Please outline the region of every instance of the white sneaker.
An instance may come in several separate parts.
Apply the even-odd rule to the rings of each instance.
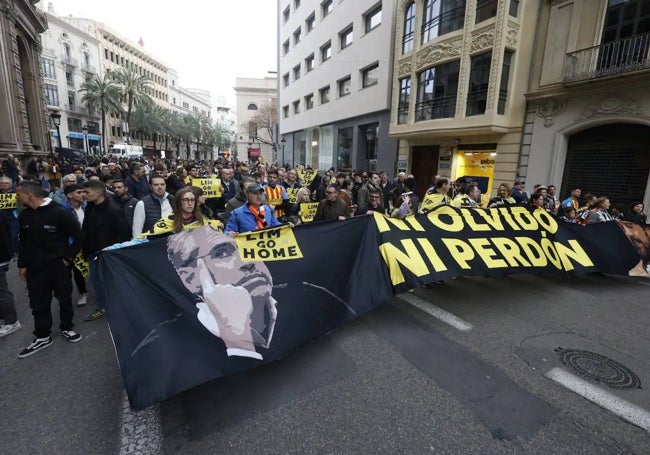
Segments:
[[[0,326],[0,337],[3,337],[12,333],[18,330],[22,327],[19,321],[17,321],[13,324],[5,325]]]
[[[81,294],[77,302],[77,306],[83,306],[87,304],[87,294]]]

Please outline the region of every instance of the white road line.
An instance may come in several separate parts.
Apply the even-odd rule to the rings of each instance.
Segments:
[[[650,432],[650,412],[594,385],[560,368],[556,367],[546,373],[546,377],[551,379],[577,394],[581,395],[588,400],[608,410],[627,421]]]
[[[645,285],[650,286],[650,282],[639,281],[638,283]]]
[[[158,405],[154,405],[139,412],[135,412],[131,410],[126,393],[124,393],[121,410],[120,425],[119,455],[143,454],[150,455],[157,455],[162,453],[162,445],[163,441],[161,424]]]
[[[473,325],[450,313],[440,308],[421,298],[409,293],[398,295],[398,298],[443,322],[461,331],[469,331],[473,329]]]

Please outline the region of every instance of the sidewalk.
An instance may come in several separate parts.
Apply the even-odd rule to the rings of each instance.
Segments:
[[[106,321],[82,322],[88,307],[75,307],[75,329],[85,337],[80,343],[67,343],[58,331],[58,304],[53,298],[53,346],[24,359],[17,359],[18,352],[32,341],[33,322],[29,308],[25,284],[19,280],[15,261],[7,274],[10,289],[14,293],[19,319],[23,327],[18,331],[0,339],[0,442],[0,452],[8,454],[113,454],[117,451],[119,435],[119,416],[121,411],[123,387]],[[76,289],[73,298],[76,303]]]

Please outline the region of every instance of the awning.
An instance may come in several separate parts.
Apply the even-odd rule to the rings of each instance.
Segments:
[[[73,132],[69,132],[68,135],[69,138],[80,139],[84,139],[84,135],[80,133]]]
[[[93,134],[87,134],[88,140],[96,141],[100,141],[101,140],[101,136]]]

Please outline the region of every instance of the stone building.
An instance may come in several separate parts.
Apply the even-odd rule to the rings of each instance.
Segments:
[[[277,136],[274,126],[270,131],[256,125],[252,121],[260,111],[265,113],[264,118],[270,121],[266,124],[278,125],[276,117],[267,115],[277,108],[277,78],[273,76],[263,78],[236,78],[236,84],[234,88],[236,96],[236,109],[237,117],[235,151],[239,160],[257,160],[261,159],[267,162],[274,162],[274,149],[273,144],[277,142]]]
[[[609,197],[613,205],[627,211],[633,202],[645,201],[646,214],[650,205],[650,92],[650,0],[558,0],[542,2],[540,20],[535,39],[537,44],[533,56],[533,66],[519,167],[519,172],[530,188],[536,183],[557,185],[561,197],[567,197],[572,189],[579,188],[585,193]]]
[[[47,22],[43,13],[37,10],[33,1],[19,0],[0,0],[0,155],[11,153],[24,157],[33,154],[47,154],[50,148],[47,132],[48,119],[46,115],[39,57],[41,46],[40,34],[47,30]]]
[[[399,0],[396,13],[392,105],[390,135],[399,139],[398,169],[415,174],[418,194],[423,194],[436,174],[453,178],[471,177],[478,182],[484,198],[488,198],[501,182],[513,183],[517,173],[530,64],[539,1],[533,0]]]

